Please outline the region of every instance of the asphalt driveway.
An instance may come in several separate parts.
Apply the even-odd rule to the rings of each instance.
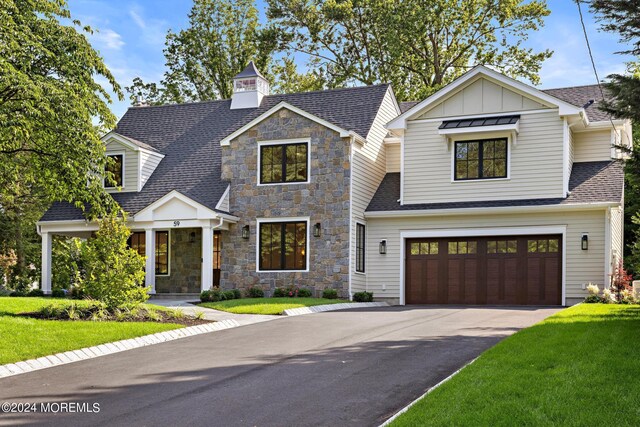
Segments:
[[[559,308],[476,308],[411,306],[341,311],[287,318],[179,340],[7,378],[0,380],[0,402],[73,402],[99,404],[98,413],[0,413],[0,424],[100,425],[209,426],[377,425],[432,386],[497,342],[521,328],[529,326],[556,312]]]

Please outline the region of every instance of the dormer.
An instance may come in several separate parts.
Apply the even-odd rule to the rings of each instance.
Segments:
[[[114,160],[110,166],[109,172],[113,172],[117,185],[116,187],[105,187],[107,192],[140,192],[164,156],[153,147],[140,141],[117,133],[113,131],[103,137],[102,140],[105,144],[105,155]]]
[[[259,107],[263,97],[269,95],[269,83],[266,79],[257,69],[251,60],[246,68],[233,78],[233,91],[231,109],[236,109],[255,108]]]

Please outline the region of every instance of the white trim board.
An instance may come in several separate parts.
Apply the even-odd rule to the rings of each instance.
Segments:
[[[255,234],[256,238],[255,244],[256,262],[256,273],[286,273],[309,272],[310,250],[310,217],[285,217],[263,218],[256,218],[256,230]],[[301,270],[260,270],[260,225],[263,223],[282,223],[284,222],[306,222],[306,247],[305,251],[306,261],[305,265],[307,269]]]
[[[567,225],[556,225],[554,226],[501,227],[481,228],[440,229],[400,231],[400,305],[406,305],[405,293],[406,289],[405,276],[405,256],[406,240],[414,238],[480,237],[495,236],[562,234],[562,289],[561,304],[566,306],[566,235]]]
[[[257,141],[257,151],[256,186],[271,186],[286,185],[309,184],[311,180],[311,164],[310,160],[311,156],[311,142],[310,138],[294,138],[296,139],[267,140]],[[263,183],[261,181],[261,151],[262,146],[285,145],[291,145],[294,144],[307,144],[307,154],[306,158],[307,168],[307,177],[306,181],[292,182],[285,182]]]
[[[106,157],[121,155],[122,157],[122,166],[121,177],[122,185],[118,187],[119,186],[113,186],[107,187],[105,182],[105,178],[103,176],[103,185],[104,189],[108,192],[117,192],[121,190],[126,190],[126,184],[125,180],[126,174],[126,152],[123,150],[117,150],[115,151],[106,151],[105,154]],[[105,168],[105,175],[106,173],[106,166]]]

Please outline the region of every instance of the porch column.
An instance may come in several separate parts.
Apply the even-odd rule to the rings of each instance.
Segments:
[[[204,226],[202,229],[202,260],[201,283],[201,288],[203,291],[211,288],[213,284],[213,230],[211,226]]]
[[[155,230],[149,228],[145,230],[145,253],[146,257],[145,272],[146,270],[145,279],[145,286],[150,288],[149,293],[154,294],[156,293],[155,282]]]
[[[52,258],[52,237],[50,233],[46,232],[41,232],[42,242],[42,251],[41,274],[41,287],[42,291],[46,294],[51,294],[52,264],[51,262]]]

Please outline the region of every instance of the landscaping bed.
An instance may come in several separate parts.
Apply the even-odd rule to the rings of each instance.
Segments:
[[[83,320],[65,321],[26,316],[22,313],[38,313],[44,307],[52,304],[59,307],[65,307],[73,301],[43,298],[0,297],[0,365],[62,352],[155,333],[180,328],[187,324],[176,319],[169,321],[113,321],[107,320],[99,321]],[[160,313],[166,313],[165,308],[144,304],[142,308],[150,308]],[[74,301],[79,306],[87,306],[87,301]]]
[[[473,363],[417,403],[393,422],[393,426],[436,425],[467,426],[484,425],[636,425],[640,416],[640,325],[640,305],[582,304],[564,310],[536,325],[518,332],[484,353]]]
[[[275,315],[280,315],[287,309],[349,302],[345,300],[321,298],[304,298],[298,297],[294,298],[284,297],[273,297],[271,298],[251,298],[237,299],[213,302],[206,302],[199,304],[200,306],[238,314],[252,314]]]

